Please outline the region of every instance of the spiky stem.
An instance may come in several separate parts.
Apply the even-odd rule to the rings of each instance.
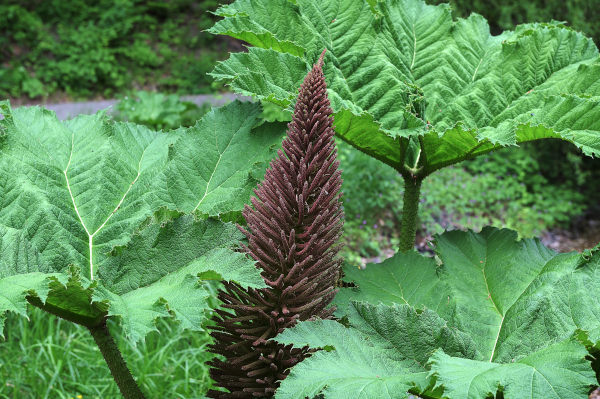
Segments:
[[[145,399],[144,395],[134,379],[123,358],[121,353],[112,337],[105,321],[99,325],[88,328],[91,334],[99,348],[120,391],[125,399]]]
[[[409,175],[404,175],[404,182],[403,208],[401,230],[400,243],[399,250],[403,252],[413,249],[415,244],[417,227],[419,201],[420,197],[420,189],[423,178]]]

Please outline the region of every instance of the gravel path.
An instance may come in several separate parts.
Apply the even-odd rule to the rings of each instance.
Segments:
[[[113,99],[111,100],[93,101],[85,102],[47,104],[42,104],[42,106],[55,112],[58,118],[62,120],[72,118],[80,114],[93,114],[101,110],[109,108],[114,106],[120,100]],[[236,99],[247,100],[251,99],[248,97],[240,96],[232,93],[223,93],[225,94],[209,95],[196,95],[182,96],[181,99],[185,101],[189,101],[199,105],[209,102],[213,105],[218,106]],[[109,112],[115,111],[113,107]]]

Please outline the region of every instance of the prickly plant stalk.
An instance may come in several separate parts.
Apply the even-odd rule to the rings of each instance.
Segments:
[[[230,393],[210,391],[208,396],[219,399],[238,398],[271,397],[292,366],[304,359],[309,353],[308,348],[293,348],[279,344],[272,340],[278,333],[300,321],[316,317],[329,319],[334,309],[328,306],[333,298],[341,261],[337,257],[342,224],[342,214],[340,198],[341,178],[334,140],[333,119],[322,69],[324,51],[318,62],[307,75],[300,89],[292,120],[288,126],[288,134],[276,159],[272,161],[266,172],[264,180],[255,191],[256,198],[252,198],[253,209],[247,205],[243,212],[248,225],[240,230],[248,237],[248,245],[242,249],[256,260],[268,289],[243,289],[236,284],[226,283],[219,295],[225,309],[217,311],[216,324],[212,333],[215,340],[212,350],[226,359],[212,361],[211,376],[219,386],[228,389]]]

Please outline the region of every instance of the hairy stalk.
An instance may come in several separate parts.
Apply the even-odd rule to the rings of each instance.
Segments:
[[[403,208],[401,229],[400,244],[399,249],[403,252],[413,249],[415,244],[416,236],[420,190],[423,178],[419,176],[417,177],[409,175],[404,175],[404,185],[405,189],[403,197]]]
[[[139,387],[134,379],[123,358],[121,353],[111,335],[105,321],[99,325],[94,327],[88,327],[89,330],[100,350],[121,393],[125,399],[143,399],[145,398]]]

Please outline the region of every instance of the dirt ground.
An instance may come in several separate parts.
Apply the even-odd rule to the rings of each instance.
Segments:
[[[542,242],[548,247],[560,252],[578,251],[580,252],[585,249],[593,248],[600,243],[600,220],[582,218],[577,224],[576,222],[571,230],[557,229],[545,233],[542,237]]]

